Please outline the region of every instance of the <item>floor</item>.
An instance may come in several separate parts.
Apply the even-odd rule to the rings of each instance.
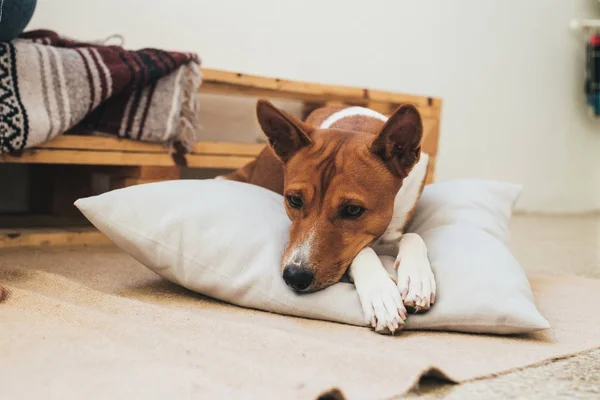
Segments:
[[[551,361],[544,364],[515,371],[491,378],[481,379],[457,385],[433,379],[423,379],[418,388],[402,397],[429,399],[468,399],[472,398],[495,399],[520,398],[527,399],[569,399],[573,398],[586,399],[600,399],[600,349],[596,349],[566,359]],[[547,217],[519,215],[512,219],[512,247],[516,256],[526,270],[532,272],[546,272],[565,273],[600,279],[600,215],[592,215],[577,217]]]
[[[567,359],[552,361],[545,364],[508,373],[492,378],[482,379],[458,385],[449,384],[436,379],[424,379],[417,388],[404,397],[409,398],[434,399],[459,399],[482,398],[488,400],[514,398],[531,399],[600,399],[600,348]],[[590,215],[578,217],[549,217],[517,215],[512,220],[512,247],[516,256],[527,271],[539,271],[574,274],[587,277],[600,278],[600,215]]]

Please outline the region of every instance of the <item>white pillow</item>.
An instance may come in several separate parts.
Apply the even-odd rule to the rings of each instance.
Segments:
[[[224,180],[180,180],[134,186],[79,200],[75,204],[96,227],[110,238],[122,249],[163,277],[196,292],[237,305],[284,314],[365,326],[358,297],[352,284],[340,283],[318,292],[309,294],[297,294],[288,288],[281,277],[280,259],[287,240],[290,221],[285,213],[282,196],[257,186]],[[537,312],[526,276],[505,245],[512,205],[521,190],[518,186],[495,182],[459,181],[426,186],[412,227],[424,238],[438,283],[438,302],[427,314],[409,316],[407,329],[440,329],[470,332],[507,333],[525,333],[549,327],[548,322]],[[390,268],[394,259],[382,257],[382,261]]]
[[[473,226],[487,232],[508,245],[510,238],[509,223],[512,213],[512,206],[521,193],[522,186],[518,185],[486,180],[454,180],[427,186],[420,199],[414,216],[409,229],[414,232],[423,232],[441,226],[457,224]]]

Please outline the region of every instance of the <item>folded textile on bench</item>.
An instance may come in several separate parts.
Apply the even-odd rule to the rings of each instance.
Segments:
[[[60,36],[54,31],[37,30],[24,33],[16,41],[0,42],[0,153],[17,153],[24,149],[38,145],[60,134],[104,134],[143,141],[165,143],[179,149],[188,148],[197,140],[198,110],[198,89],[202,80],[199,57],[193,53],[171,52],[148,48],[135,51],[128,51],[119,46],[79,42]]]

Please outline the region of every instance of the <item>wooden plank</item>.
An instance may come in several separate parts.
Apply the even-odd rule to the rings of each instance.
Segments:
[[[265,145],[264,144],[246,143],[220,142],[199,142],[194,147],[192,153],[200,155],[204,154],[219,155],[253,156],[257,156],[263,149]]]
[[[20,156],[0,155],[0,162],[42,164],[108,165],[127,166],[176,166],[171,156],[165,153],[143,153],[116,151],[95,151],[73,150],[49,149],[38,148],[27,151]],[[227,156],[187,154],[186,159],[189,167],[200,168],[212,168],[235,169],[243,166],[255,158],[251,156]]]
[[[160,144],[148,143],[127,139],[123,139],[114,137],[98,136],[88,136],[62,135],[56,137],[49,141],[36,146],[35,148],[52,149],[86,150],[93,151],[97,150],[102,151],[123,151],[153,153],[164,153],[168,151],[167,146]]]
[[[337,101],[346,104],[367,106],[371,99],[357,98],[326,93],[322,94],[310,94],[267,89],[243,86],[237,87],[231,85],[204,83],[200,90],[207,93],[229,95],[244,95],[254,97],[260,97],[286,99],[303,101],[308,102],[318,102]],[[423,116],[430,116],[436,113],[439,108],[427,104],[427,98],[423,100],[411,101],[402,101],[399,99],[398,103],[394,102],[393,104],[411,103],[415,105]]]
[[[427,169],[427,173],[426,184],[430,184],[435,182],[436,158],[432,157],[429,160],[428,168]]]
[[[362,88],[320,84],[297,81],[232,72],[228,71],[207,69],[202,69],[203,79],[201,87],[207,84],[210,86],[223,86],[238,89],[250,89],[275,91],[289,94],[304,95],[325,96],[329,98],[335,97],[339,97],[359,99],[364,99],[364,93]]]
[[[423,129],[422,150],[427,153],[431,157],[435,158],[437,154],[438,144],[439,124],[437,120],[429,118],[423,118]]]
[[[368,90],[370,101],[393,103],[398,104],[407,103],[411,103],[434,108],[440,108],[442,104],[441,99],[433,97],[427,96],[420,96],[397,93],[379,90]]]
[[[106,236],[93,228],[81,228],[63,229],[54,228],[50,229],[28,229],[0,230],[0,248],[22,247],[29,246],[63,246],[86,245],[107,245],[113,243]]]
[[[155,144],[111,137],[95,136],[66,136],[62,135],[53,139],[36,147],[46,149],[85,150],[115,151],[149,153],[168,153],[167,147],[161,144]],[[199,142],[193,147],[192,154],[239,155],[256,155],[261,151],[264,146],[259,144],[254,144],[223,142]]]
[[[376,102],[369,102],[366,106],[366,107],[385,115],[389,117],[393,111],[397,108],[393,105],[388,103]]]
[[[303,82],[276,78],[272,78],[212,69],[202,69],[203,81],[200,90],[208,93],[239,94],[243,92],[251,96],[267,95],[280,98],[294,98],[300,100],[318,101],[339,100],[346,102],[356,102],[362,104],[374,101],[393,103],[412,103],[416,105],[430,107],[441,107],[441,100],[437,98],[354,87]]]

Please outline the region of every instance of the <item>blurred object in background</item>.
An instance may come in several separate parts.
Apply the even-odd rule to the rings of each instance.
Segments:
[[[32,17],[38,0],[0,0],[0,41],[10,41],[18,37],[24,30]]]
[[[587,98],[587,102],[590,107],[593,114],[596,118],[600,116],[600,34],[596,32],[592,32],[588,38],[586,49],[586,71],[585,90]]]

